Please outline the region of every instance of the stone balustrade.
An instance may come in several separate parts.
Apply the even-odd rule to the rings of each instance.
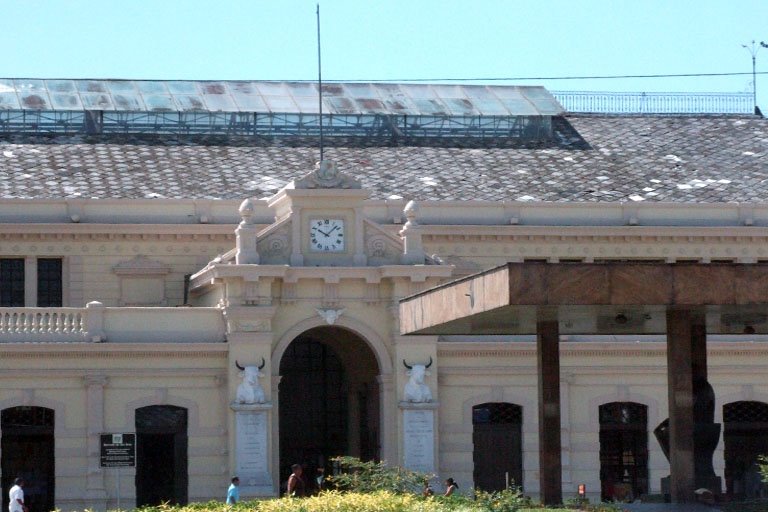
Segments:
[[[85,310],[78,308],[0,308],[0,340],[6,340],[17,339],[27,341],[82,341],[85,334],[84,323]]]
[[[0,308],[0,343],[41,342],[176,343],[213,343],[226,341],[224,316],[219,308],[106,307],[98,302],[91,302],[84,308],[30,308],[20,307]]]

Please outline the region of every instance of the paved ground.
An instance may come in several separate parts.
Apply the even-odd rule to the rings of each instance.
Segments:
[[[716,512],[720,510],[719,508],[700,504],[679,504],[657,503],[648,503],[646,504],[627,504],[623,506],[627,511],[634,512]]]

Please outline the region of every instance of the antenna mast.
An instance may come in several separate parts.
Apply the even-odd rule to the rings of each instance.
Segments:
[[[323,138],[323,112],[322,89],[321,55],[320,21],[320,8],[318,2],[316,11],[317,27],[317,49],[318,71],[318,93],[319,115],[319,142],[320,162],[323,162],[323,153],[324,149]]]

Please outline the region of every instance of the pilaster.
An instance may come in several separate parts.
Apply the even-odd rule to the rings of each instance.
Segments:
[[[87,435],[86,439],[87,461],[85,504],[87,509],[97,511],[105,511],[107,506],[107,495],[105,487],[104,472],[100,465],[100,434],[104,432],[104,389],[108,382],[108,378],[103,375],[85,375],[84,380],[86,399],[86,413]]]

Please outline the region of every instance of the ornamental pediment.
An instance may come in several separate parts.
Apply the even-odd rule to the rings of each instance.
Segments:
[[[373,266],[388,265],[399,264],[403,253],[403,245],[402,240],[391,235],[374,222],[367,220],[364,223],[364,244],[368,265]]]
[[[325,160],[316,163],[315,169],[301,178],[293,182],[293,188],[298,189],[314,189],[318,188],[327,189],[361,189],[361,183],[351,176],[339,171],[334,162]]]
[[[113,272],[118,275],[135,275],[139,276],[144,275],[165,275],[171,272],[171,267],[168,265],[159,261],[151,259],[144,255],[139,255],[129,260],[121,262],[112,268]]]

